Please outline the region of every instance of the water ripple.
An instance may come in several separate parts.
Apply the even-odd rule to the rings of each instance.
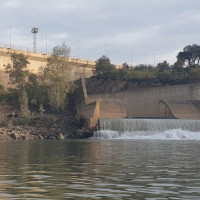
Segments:
[[[164,199],[180,200],[199,199],[200,193],[200,176],[199,171],[200,161],[199,156],[200,146],[200,142],[171,142],[167,141],[161,142],[133,141],[109,141],[83,140],[85,141],[58,142],[60,141],[29,142],[28,141],[11,143],[4,145],[0,145],[0,150],[2,148],[15,149],[15,151],[6,151],[10,159],[5,159],[3,155],[0,155],[0,199],[28,200],[33,199],[96,199],[143,199],[147,200]]]

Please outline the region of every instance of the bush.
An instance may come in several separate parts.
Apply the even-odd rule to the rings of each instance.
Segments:
[[[29,125],[31,123],[32,119],[31,117],[21,117],[13,119],[13,125],[16,126],[25,125]]]
[[[13,125],[13,120],[11,119],[4,119],[6,120],[2,120],[0,123],[0,127],[4,127],[11,128]]]

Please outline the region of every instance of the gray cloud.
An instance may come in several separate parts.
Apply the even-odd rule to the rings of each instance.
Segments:
[[[1,22],[0,43],[9,43],[9,26],[12,26],[12,44],[32,49],[32,40],[31,29],[33,25],[39,27],[38,40],[38,48],[45,50],[45,33],[48,33],[48,47],[49,51],[53,47],[64,42],[70,46],[72,50],[72,56],[77,56],[78,52],[78,44],[77,40],[79,40],[80,52],[81,57],[89,59],[97,59],[101,56],[106,53],[107,46],[107,53],[113,62],[120,64],[125,61],[130,63],[130,49],[132,49],[134,63],[153,63],[153,56],[155,53],[157,63],[167,59],[171,63],[175,61],[176,55],[184,46],[195,43],[200,44],[200,40],[199,36],[200,28],[199,24],[200,18],[200,0],[139,0],[141,1],[133,0],[66,0],[6,0],[8,1],[0,0],[0,12]]]

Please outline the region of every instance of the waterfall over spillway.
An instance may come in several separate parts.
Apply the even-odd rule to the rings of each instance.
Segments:
[[[188,120],[170,119],[100,119],[100,130],[108,130],[124,132],[127,131],[162,131],[174,129],[179,129],[191,131],[200,131],[200,120]]]
[[[100,119],[99,124],[100,131],[94,132],[94,138],[115,138],[136,139],[185,139],[200,140],[200,120],[191,120],[169,119]]]

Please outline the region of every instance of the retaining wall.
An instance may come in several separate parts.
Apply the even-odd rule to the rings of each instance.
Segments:
[[[96,94],[88,95],[88,98],[95,99],[119,99],[126,110],[128,116],[135,117],[166,117],[165,113],[160,109],[160,105],[159,101],[162,100],[166,102],[170,101],[187,100],[200,100],[200,85],[199,83],[197,84],[188,84],[168,86],[157,87],[145,88],[137,88],[124,91],[115,93],[100,94]],[[189,107],[186,109],[187,104],[185,104],[182,111],[184,114],[184,110],[190,110],[190,108]],[[188,104],[188,106],[192,106]]]

